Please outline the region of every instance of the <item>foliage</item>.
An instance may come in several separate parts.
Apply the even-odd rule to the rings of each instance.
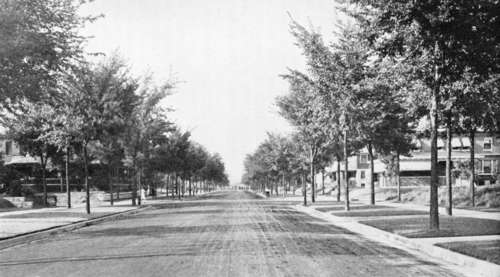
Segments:
[[[76,63],[83,59],[83,52],[82,45],[87,39],[78,34],[79,29],[86,23],[93,21],[97,17],[84,17],[79,15],[78,10],[85,1],[61,0],[7,0],[0,2],[0,59],[0,107],[22,109],[24,105],[18,105],[20,100],[27,99],[31,101],[43,101],[50,100],[51,96],[57,94],[57,89],[61,76],[73,68]]]

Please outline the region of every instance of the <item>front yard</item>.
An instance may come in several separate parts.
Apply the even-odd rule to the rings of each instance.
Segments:
[[[438,244],[436,245],[444,248],[470,256],[490,262],[495,263],[500,265],[500,240],[489,240],[485,241],[471,241],[457,242],[453,242]]]
[[[399,218],[393,218],[378,220],[365,220],[360,222],[362,223],[386,231],[410,238],[446,237],[459,236],[500,235],[500,221],[487,219],[483,219],[464,217],[456,217],[440,216],[440,231],[432,231],[428,229],[429,223],[429,216],[421,216],[423,217]]]

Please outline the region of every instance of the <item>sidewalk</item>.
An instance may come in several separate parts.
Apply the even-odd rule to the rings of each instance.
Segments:
[[[134,210],[139,206],[130,206],[130,200],[114,202],[114,206],[107,205],[95,206],[91,206],[91,215],[86,214],[85,208],[85,204],[75,206],[69,209],[62,207],[52,208],[30,209],[9,211],[0,213],[0,240],[4,240],[8,238],[18,236],[24,234],[74,223],[118,213]]]
[[[471,276],[500,276],[500,267],[497,256],[492,258],[496,263],[489,262],[484,259],[486,257],[496,256],[500,246],[500,213],[458,209],[453,209],[453,216],[447,216],[444,208],[439,208],[442,231],[438,232],[421,231],[428,225],[428,213],[429,207],[422,205],[406,204],[382,201],[373,206],[357,201],[351,203],[351,211],[346,212],[342,204],[325,198],[308,207],[295,206],[299,210],[329,221],[334,224],[365,236],[372,239],[387,243],[393,246],[399,245],[410,251],[415,251],[457,265]],[[478,259],[474,255],[483,259]]]
[[[183,199],[184,200],[172,199],[170,197],[148,198],[142,200],[142,206],[131,206],[131,199],[115,200],[114,205],[110,206],[109,202],[103,202],[91,203],[91,214],[86,213],[85,203],[74,205],[69,209],[65,207],[58,207],[34,209],[25,209],[0,212],[0,242],[8,239],[42,231],[65,226],[70,224],[86,222],[90,220],[95,220],[104,217],[122,213],[131,212],[143,207],[158,204],[172,203],[190,201]]]

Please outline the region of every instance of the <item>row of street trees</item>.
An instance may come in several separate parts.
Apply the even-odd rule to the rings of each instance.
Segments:
[[[308,165],[312,191],[310,200],[315,201],[316,185],[313,176],[322,166],[321,161],[330,159],[338,161],[337,192],[341,191],[340,161],[344,163],[344,178],[345,208],[349,211],[348,157],[365,147],[369,154],[371,174],[370,182],[371,196],[370,203],[374,205],[375,197],[373,170],[373,162],[376,156],[384,160],[395,160],[397,176],[400,155],[409,155],[412,148],[412,138],[416,136],[431,136],[431,148],[430,229],[439,229],[437,189],[438,185],[437,146],[438,128],[447,128],[447,181],[450,197],[448,205],[451,214],[451,142],[452,134],[468,134],[473,146],[475,133],[479,130],[498,133],[500,124],[500,95],[498,91],[500,71],[500,37],[495,27],[499,27],[498,6],[494,1],[372,1],[354,0],[350,1],[338,1],[339,9],[350,16],[348,23],[337,30],[337,41],[326,44],[319,33],[305,28],[296,22],[292,22],[291,31],[306,60],[307,67],[305,73],[291,68],[283,77],[289,84],[289,94],[277,99],[277,105],[282,115],[294,126],[296,131],[289,140],[303,151],[296,152],[290,160],[297,159]],[[293,172],[292,167],[277,172],[264,163],[255,161],[267,161],[274,151],[258,151],[247,158],[245,180],[262,185],[263,180],[272,180],[287,172]],[[471,147],[471,196],[474,200],[474,151]],[[425,128],[420,128],[425,121],[431,123]]]
[[[2,39],[0,47],[0,98],[1,124],[6,127],[8,136],[19,144],[26,152],[40,161],[42,185],[44,192],[43,202],[47,205],[47,192],[46,173],[48,165],[64,169],[68,196],[68,208],[71,204],[69,164],[77,162],[82,165],[86,195],[86,209],[90,214],[90,163],[97,163],[106,168],[109,176],[113,168],[127,168],[132,178],[132,204],[142,201],[136,191],[140,188],[165,183],[164,179],[173,180],[178,197],[183,196],[183,184],[189,182],[189,194],[194,193],[191,183],[199,188],[203,182],[205,188],[228,184],[223,162],[218,154],[211,154],[200,145],[190,140],[190,132],[183,132],[166,118],[169,109],[165,108],[165,99],[173,90],[175,83],[170,80],[159,85],[149,76],[139,78],[132,76],[126,63],[116,55],[96,63],[91,63],[83,49],[86,38],[79,35],[78,30],[85,24],[94,21],[97,17],[81,17],[78,12],[85,1],[57,0],[43,1],[11,0],[0,2],[0,35]],[[109,177],[109,191],[113,195],[113,185]]]

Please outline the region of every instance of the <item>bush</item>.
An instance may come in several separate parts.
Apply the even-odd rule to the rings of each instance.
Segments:
[[[22,196],[23,194],[23,188],[20,181],[19,181],[22,176],[17,170],[11,168],[11,167],[4,166],[2,165],[4,164],[0,165],[0,184],[3,184],[2,189],[2,193],[5,193],[10,196]]]

